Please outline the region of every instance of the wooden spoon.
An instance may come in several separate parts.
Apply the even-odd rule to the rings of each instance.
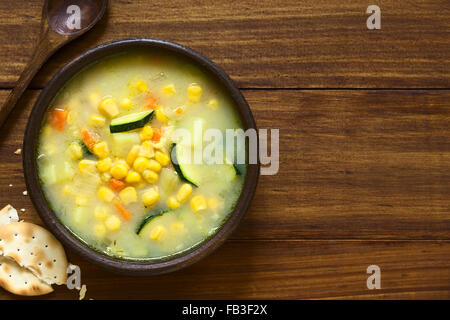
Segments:
[[[108,0],[46,0],[42,12],[40,36],[37,45],[29,62],[22,73],[16,85],[11,92],[6,101],[0,108],[0,127],[3,125],[9,114],[13,109],[32,79],[39,70],[45,61],[56,51],[64,45],[85,33],[89,30],[100,20],[104,13],[108,4]]]

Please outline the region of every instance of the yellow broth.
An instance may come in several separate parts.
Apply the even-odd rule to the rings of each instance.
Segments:
[[[224,180],[221,174],[208,177],[208,169],[201,179],[202,183],[197,187],[181,179],[170,160],[170,148],[173,142],[173,132],[180,127],[192,130],[192,123],[200,118],[204,130],[209,128],[226,129],[241,128],[241,123],[232,100],[222,88],[190,62],[175,56],[153,52],[134,51],[106,58],[86,68],[69,81],[54,99],[49,108],[40,132],[37,160],[41,184],[48,202],[62,223],[84,242],[97,250],[116,257],[138,259],[161,258],[187,250],[215,233],[233,209],[241,192],[245,175],[245,165],[240,174]],[[154,117],[143,127],[119,133],[110,133],[110,122],[128,114],[133,115],[154,109]],[[137,231],[145,218],[153,215],[158,215],[146,224],[139,235]]]

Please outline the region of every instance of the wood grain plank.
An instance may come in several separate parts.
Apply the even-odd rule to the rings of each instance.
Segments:
[[[132,37],[151,37],[171,40],[193,48],[202,53],[224,68],[240,87],[347,88],[450,88],[450,3],[446,0],[427,1],[423,0],[401,1],[391,0],[370,2],[381,6],[382,14],[382,30],[369,31],[366,27],[368,1],[358,0],[345,3],[339,0],[230,1],[204,0],[193,3],[180,0],[139,1],[111,1],[106,18],[89,33],[61,50],[38,75],[33,84],[36,88],[42,87],[59,68],[87,49],[108,41]],[[0,51],[0,86],[11,88],[30,57],[38,32],[42,0],[0,1],[0,37],[3,41]]]
[[[306,238],[315,239],[330,238],[415,239],[450,238],[450,177],[449,173],[450,155],[450,118],[449,91],[309,91],[245,91],[259,128],[280,128],[280,170],[276,176],[262,176],[251,208],[235,236],[239,238]]]
[[[291,299],[314,298],[391,299],[450,299],[450,242],[446,241],[262,241],[228,241],[223,247],[202,261],[183,270],[167,275],[142,278],[122,277],[111,274],[71,256],[71,261],[81,266],[82,280],[87,286],[87,298],[100,299]],[[381,290],[368,290],[366,286],[367,275],[366,268],[374,263],[381,268]],[[44,298],[57,299],[77,299],[77,292],[62,287]],[[17,298],[0,290],[0,299]]]
[[[450,104],[450,91],[420,91],[308,90],[304,91],[280,90],[248,90],[243,91],[254,113],[259,128],[280,128],[280,170],[276,176],[262,176],[253,202],[237,232],[233,235],[233,239],[450,239],[450,174],[449,170],[450,150]],[[15,155],[14,151],[21,146],[27,119],[32,106],[40,91],[30,89],[2,131],[0,142],[0,206],[9,203],[26,210],[22,215],[26,220],[40,222],[28,197],[21,195],[25,187],[20,156]],[[0,103],[6,98],[7,90],[0,90]]]

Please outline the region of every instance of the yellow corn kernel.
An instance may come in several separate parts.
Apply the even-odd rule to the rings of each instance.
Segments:
[[[145,207],[149,207],[155,204],[159,199],[159,195],[158,191],[154,188],[151,188],[142,195],[142,201]]]
[[[126,182],[131,184],[140,182],[141,180],[141,176],[138,172],[130,170],[127,175],[125,181],[126,179]]]
[[[174,231],[182,231],[184,228],[184,224],[181,222],[174,222],[173,224],[172,222],[171,229]]]
[[[98,108],[101,113],[110,118],[112,118],[116,117],[119,113],[119,111],[115,101],[112,97],[105,97],[100,103]]]
[[[156,172],[160,172],[161,170],[161,164],[157,161],[153,159],[150,159],[148,163],[148,164],[147,168],[151,170]]]
[[[104,201],[106,202],[110,202],[114,199],[115,195],[113,191],[107,187],[103,186],[99,188],[98,193],[98,197]]]
[[[114,164],[113,164],[111,168],[111,174],[114,178],[118,179],[122,179],[126,177],[128,173],[128,167],[126,163],[122,162],[118,162]]]
[[[126,161],[131,167],[138,156],[140,151],[140,149],[141,147],[138,145],[134,145],[128,154],[126,158]]]
[[[133,164],[133,167],[136,171],[141,173],[148,168],[149,164],[149,159],[148,159],[144,157],[137,157]]]
[[[101,206],[96,206],[94,210],[94,218],[99,221],[102,221],[106,219],[109,215],[109,211],[107,207]]]
[[[90,124],[95,127],[102,127],[104,126],[106,121],[104,117],[100,115],[92,115],[90,118]]]
[[[132,95],[136,95],[143,92],[148,91],[148,88],[146,82],[143,80],[138,80],[131,83],[130,82],[128,86],[131,90],[131,93]]]
[[[218,101],[215,99],[211,99],[207,104],[210,108],[215,109],[216,109],[218,105]]]
[[[177,196],[177,200],[181,202],[182,202],[186,201],[191,194],[192,192],[192,187],[190,184],[186,183],[182,185],[178,191]]]
[[[164,234],[165,230],[165,228],[163,226],[159,225],[153,228],[150,233],[150,238],[153,240],[157,240]]]
[[[123,98],[120,102],[121,107],[126,110],[130,110],[132,107],[132,101],[128,98]]]
[[[149,140],[142,142],[142,144],[139,152],[139,156],[149,158],[153,158],[154,156],[154,152],[153,143],[150,141]]]
[[[158,174],[153,171],[146,169],[148,170],[144,170],[142,174],[144,178],[147,182],[151,184],[155,184],[157,181],[159,177]]]
[[[79,166],[79,171],[82,173],[95,173],[96,167],[96,162],[92,160],[82,159],[84,160],[79,161],[78,168]]]
[[[105,158],[97,162],[97,168],[99,171],[103,173],[108,171],[110,170],[112,166],[112,162],[111,158],[107,157],[109,158]]]
[[[193,196],[190,202],[191,206],[194,211],[194,212],[198,212],[207,209],[207,203],[205,197],[201,195]]]
[[[77,142],[74,142],[69,145],[68,150],[69,157],[74,160],[76,160],[81,159],[83,155],[83,151],[81,147]]]
[[[188,100],[193,103],[195,103],[199,101],[202,94],[202,89],[199,85],[191,84],[188,88],[187,90],[188,94]]]
[[[146,82],[143,80],[140,80],[136,81],[135,85],[137,89],[141,92],[149,91],[148,90],[148,88]]]
[[[112,232],[116,231],[120,228],[121,222],[119,218],[115,215],[110,215],[105,221],[105,225],[108,230]]]
[[[155,159],[163,166],[167,166],[170,160],[169,156],[163,152],[157,151],[155,154]]]
[[[219,206],[220,202],[218,198],[216,197],[212,197],[208,199],[207,204],[208,202],[208,207],[209,207],[213,210],[217,210]]]
[[[140,134],[141,141],[148,140],[152,139],[153,135],[153,130],[151,126],[147,125],[145,125]]]
[[[94,232],[97,237],[102,237],[104,236],[106,232],[106,228],[104,224],[96,224],[94,227]]]
[[[169,119],[162,109],[161,107],[158,107],[155,112],[156,116],[156,119],[161,122],[166,123]]]
[[[73,110],[70,110],[68,113],[66,121],[69,125],[74,123],[74,122],[78,117],[78,112]]]
[[[172,84],[168,84],[170,85],[165,86],[162,90],[163,93],[167,95],[172,95],[176,93],[175,86]]]
[[[105,140],[94,145],[93,150],[93,152],[98,158],[103,159],[107,157],[109,152],[109,149],[107,143],[106,144]]]
[[[119,197],[121,200],[125,205],[136,201],[137,200],[137,196],[136,189],[133,187],[130,186],[125,188],[119,192]]]
[[[75,199],[75,202],[77,206],[86,206],[88,203],[88,198],[85,196],[81,195],[77,195]]]
[[[180,202],[174,197],[172,196],[168,198],[168,205],[170,209],[176,209],[180,207]]]

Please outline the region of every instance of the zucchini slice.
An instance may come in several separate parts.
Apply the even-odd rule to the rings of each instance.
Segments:
[[[90,158],[95,157],[91,151],[89,149],[84,143],[82,140],[78,140],[77,143],[81,146],[83,154],[83,157],[88,158]]]
[[[153,212],[144,218],[138,226],[136,230],[136,234],[139,235],[143,232],[145,228],[149,223],[151,221],[155,218],[161,216],[169,211],[165,209],[161,209],[161,210]]]
[[[110,132],[115,133],[129,131],[140,128],[144,127],[146,123],[152,119],[154,114],[154,110],[148,110],[150,111],[145,111],[126,115],[118,118],[113,119],[110,124]]]
[[[170,155],[172,163],[181,180],[188,182],[197,187],[200,186],[203,182],[210,181],[215,181],[219,180],[229,182],[233,181],[241,172],[238,167],[230,161],[225,160],[223,164],[191,164],[188,158],[190,155],[183,151],[187,149],[182,146],[177,146],[174,142],[171,147]]]
[[[243,171],[243,168],[242,170],[241,165],[234,163],[233,162],[233,167],[235,171],[236,175],[241,175]]]
[[[195,181],[195,180],[190,177],[189,174],[186,169],[187,165],[182,162],[183,158],[179,156],[182,155],[182,152],[177,153],[177,150],[181,150],[183,148],[177,148],[176,143],[172,143],[170,150],[170,157],[172,164],[181,180],[182,180],[191,184],[196,187],[198,187],[198,185]],[[181,162],[178,161],[180,160]]]

